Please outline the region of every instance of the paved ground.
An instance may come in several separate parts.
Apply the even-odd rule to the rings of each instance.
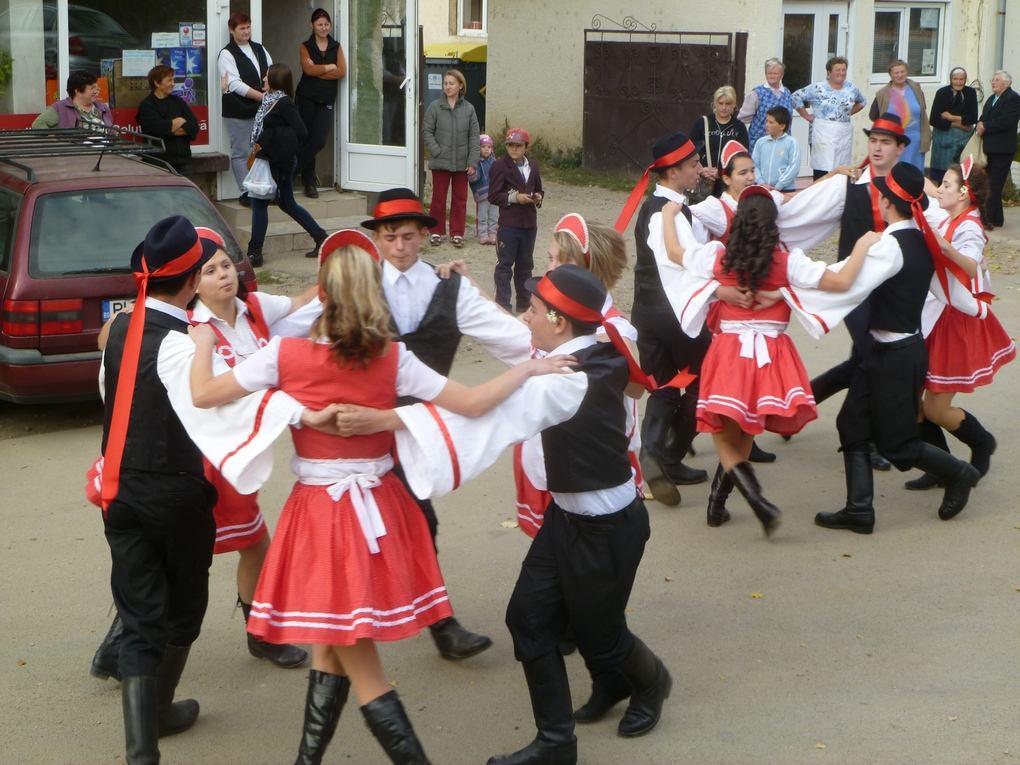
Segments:
[[[587,765],[831,765],[936,763],[942,765],[1020,763],[1016,681],[1020,649],[1020,514],[1015,503],[1020,483],[1010,468],[1020,454],[1013,424],[1020,415],[1020,364],[1006,367],[994,386],[967,398],[965,404],[999,435],[1000,446],[993,467],[962,516],[947,524],[936,519],[937,493],[905,493],[899,473],[877,476],[878,527],[873,537],[821,530],[810,522],[814,512],[839,506],[844,488],[833,423],[838,401],[823,404],[820,419],[788,444],[766,435],[761,445],[779,452],[779,462],[758,471],[770,497],[785,510],[784,524],[769,542],[741,499],[731,501],[734,521],[718,530],[703,523],[707,486],[690,487],[676,510],[650,503],[653,530],[628,613],[633,628],[667,662],[676,683],[659,728],[641,740],[623,740],[614,735],[618,712],[605,722],[579,729],[581,761]],[[97,512],[82,499],[83,474],[99,447],[98,406],[88,405],[31,409],[0,405],[0,474],[4,479],[0,635],[0,764],[117,763],[123,750],[118,686],[88,678],[88,662],[109,621],[108,555]],[[441,558],[457,612],[467,626],[494,636],[494,649],[463,664],[440,660],[426,636],[383,648],[385,662],[434,764],[468,765],[525,743],[533,735],[526,690],[503,623],[503,611],[528,539],[502,524],[512,517],[512,482],[506,457],[487,474],[439,503]],[[202,765],[292,762],[300,728],[306,674],[275,669],[247,657],[239,614],[233,613],[235,557],[221,555],[212,565],[210,609],[180,689],[202,702],[202,718],[191,732],[163,741],[164,762]],[[1020,210],[1011,210],[1009,228],[992,236],[996,310],[1006,327],[1020,327],[1020,281],[1015,272]],[[572,208],[608,222],[623,203],[621,194],[553,186],[541,218],[545,228]],[[386,761],[352,705],[344,714],[326,762],[373,765]],[[841,329],[817,344],[793,329],[810,371],[821,370],[844,355],[848,340]],[[276,472],[262,495],[263,510],[274,523],[292,480],[285,468],[291,445],[280,443]],[[453,374],[469,383],[492,375],[498,367],[467,342]],[[310,262],[268,263],[281,292],[309,277]],[[489,285],[493,250],[475,245],[463,249],[481,285]],[[569,658],[575,701],[583,701],[588,688],[582,664]],[[694,466],[712,469],[711,445],[702,437]],[[629,277],[617,297],[629,306]],[[443,259],[455,252],[447,245],[429,259]]]

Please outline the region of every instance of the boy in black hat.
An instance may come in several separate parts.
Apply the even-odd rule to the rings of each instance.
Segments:
[[[625,689],[613,696],[608,706],[630,696],[630,703],[617,729],[621,736],[638,736],[655,727],[672,683],[664,664],[627,628],[625,610],[649,532],[648,513],[641,498],[636,495],[628,459],[623,396],[629,377],[627,361],[611,344],[596,342],[595,331],[601,324],[606,291],[590,271],[567,264],[528,282],[532,301],[524,317],[531,330],[532,345],[551,354],[567,354],[578,358],[578,370],[587,376],[587,390],[577,412],[566,421],[542,431],[548,486],[553,498],[542,526],[528,551],[505,617],[528,683],[538,734],[532,743],[516,753],[489,758],[489,765],[538,765],[544,763],[572,765],[577,758],[570,693],[564,662],[558,648],[569,620],[578,647],[595,679],[593,698],[602,693],[599,683],[622,684]]]
[[[946,489],[938,517],[948,521],[963,509],[979,476],[977,469],[920,439],[917,421],[928,359],[921,331],[921,314],[934,274],[933,254],[938,248],[933,235],[928,238],[923,211],[928,205],[922,172],[908,163],[896,163],[887,175],[871,180],[879,195],[877,204],[884,226],[882,235],[870,234],[875,240],[868,255],[885,256],[893,265],[892,274],[871,293],[864,316],[867,344],[854,345],[859,355],[837,422],[846,473],[847,499],[845,507],[837,512],[816,514],[816,525],[870,535],[874,528],[873,479],[868,444],[873,441],[879,452],[902,472],[918,466],[942,482]]]

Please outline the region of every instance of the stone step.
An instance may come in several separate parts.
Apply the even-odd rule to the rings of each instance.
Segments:
[[[367,197],[359,192],[340,192],[330,189],[320,191],[320,197],[316,199],[307,198],[300,190],[295,192],[295,200],[310,213],[316,220],[361,215],[367,211]],[[216,202],[217,208],[230,226],[235,229],[251,225],[251,209],[243,206],[235,199]],[[291,218],[276,205],[269,205],[269,223],[291,221]]]
[[[285,216],[285,221],[270,222],[263,247],[263,255],[283,255],[296,252],[302,253],[311,250],[314,245],[313,240],[298,223]],[[317,218],[317,222],[329,233],[345,228],[360,228],[360,224],[365,218],[365,213],[359,212],[358,214],[324,218]],[[246,250],[251,236],[250,218],[246,225],[231,227],[242,249]]]

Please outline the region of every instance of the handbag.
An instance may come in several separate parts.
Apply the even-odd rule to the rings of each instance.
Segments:
[[[711,196],[715,185],[715,181],[704,177],[700,177],[695,187],[691,189],[688,195],[690,204],[696,204],[706,199]],[[702,116],[704,126],[705,146],[706,166],[711,169],[714,165],[711,153],[710,134],[710,128],[707,116]]]
[[[963,159],[969,155],[973,155],[975,164],[983,166],[987,165],[987,158],[983,148],[983,136],[979,135],[975,130],[961,151],[959,156]]]
[[[276,196],[277,184],[273,178],[268,160],[257,156],[242,183],[242,189],[247,192],[250,197],[262,200],[271,200]]]

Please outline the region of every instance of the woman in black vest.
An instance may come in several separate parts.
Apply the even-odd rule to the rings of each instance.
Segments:
[[[305,195],[311,198],[318,198],[317,181],[315,170],[316,155],[325,145],[334,113],[333,108],[336,98],[338,81],[346,75],[346,63],[344,53],[339,43],[330,35],[331,21],[329,14],[323,8],[317,8],[311,15],[312,34],[299,47],[302,75],[297,87],[297,106],[308,133],[308,138],[298,154],[298,168],[301,174]]]

